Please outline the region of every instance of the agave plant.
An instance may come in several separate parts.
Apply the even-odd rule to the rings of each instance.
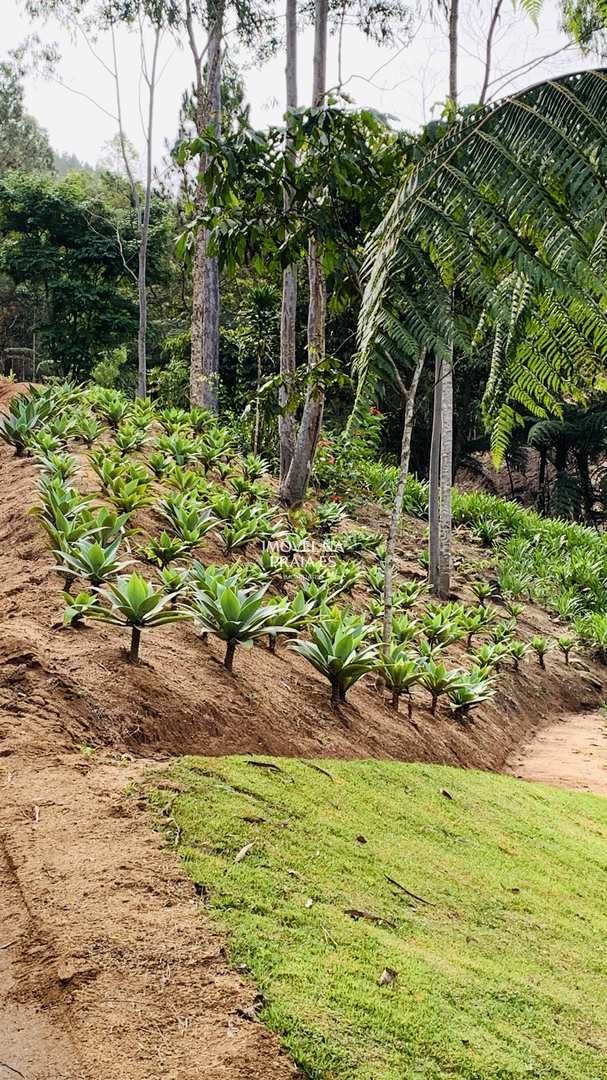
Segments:
[[[272,579],[283,581],[283,582],[297,573],[297,568],[293,567],[284,557],[265,548],[259,556],[259,563],[264,573]]]
[[[177,433],[169,435],[161,435],[155,440],[154,449],[163,453],[174,461],[175,465],[185,465],[198,459],[198,445],[196,439]]]
[[[375,551],[382,544],[383,538],[381,533],[364,529],[356,529],[336,534],[334,538],[329,538],[325,543],[325,550],[345,554],[354,554],[366,551]]]
[[[100,591],[100,596],[108,601],[110,605],[109,609],[104,607],[93,613],[93,618],[115,625],[131,627],[131,641],[128,659],[130,663],[138,663],[141,633],[145,630],[192,617],[188,612],[167,608],[173,597],[154,587],[136,572],[131,575],[119,577],[116,582],[109,582],[106,588]]]
[[[103,432],[103,426],[97,418],[87,413],[83,413],[77,419],[74,424],[74,434],[79,438],[90,448]]]
[[[198,546],[210,530],[215,527],[216,521],[209,509],[202,509],[198,506],[186,507],[178,508],[171,522],[172,529],[186,547],[191,548]]]
[[[200,473],[182,465],[173,465],[168,458],[170,469],[168,477],[168,481],[171,487],[176,488],[179,492],[197,497],[208,493],[210,485]]]
[[[151,452],[147,458],[147,465],[157,479],[161,479],[169,473],[173,467],[173,463],[163,452],[156,450]]]
[[[44,472],[57,477],[64,481],[72,478],[78,472],[78,464],[75,458],[71,455],[52,451],[38,457],[38,463],[40,467]]]
[[[428,589],[428,583],[421,581],[411,580],[400,583],[395,593],[394,602],[400,608],[407,610],[411,608],[424,596]]]
[[[256,481],[267,475],[269,471],[269,465],[261,456],[253,453],[248,453],[242,460],[242,471],[245,478],[250,481]]]
[[[438,645],[445,647],[461,639],[465,632],[446,606],[442,609],[426,611],[419,620],[420,627],[431,646]]]
[[[491,518],[480,518],[476,523],[473,529],[473,533],[483,546],[490,547],[494,546],[500,539],[503,539],[505,532],[505,528],[502,523]]]
[[[122,455],[126,455],[131,454],[141,449],[145,442],[145,432],[139,427],[132,423],[126,422],[120,425],[117,430],[114,438],[115,444]]]
[[[476,666],[485,672],[498,671],[500,663],[509,652],[508,646],[502,643],[498,644],[494,643],[485,643],[474,650],[472,654]]]
[[[62,446],[61,441],[54,435],[49,432],[47,428],[41,427],[30,436],[27,441],[27,447],[34,457],[41,459],[52,453],[60,453]]]
[[[355,562],[336,559],[333,565],[328,568],[325,580],[330,596],[337,596],[340,592],[349,593],[360,580],[362,576],[362,572]]]
[[[210,504],[214,514],[218,520],[228,522],[233,522],[241,512],[247,513],[251,512],[244,500],[235,498],[224,492],[223,494],[211,497]]]
[[[187,571],[187,579],[196,591],[202,591],[212,597],[217,594],[217,588],[219,584],[238,590],[250,592],[255,590],[243,587],[238,570],[231,566],[210,564],[206,566],[198,560],[193,560]]]
[[[569,635],[562,635],[557,640],[557,644],[564,656],[566,665],[569,665],[569,656],[576,643],[576,638]]]
[[[166,568],[171,562],[181,557],[190,549],[190,545],[177,536],[170,536],[166,531],[162,531],[159,537],[149,536],[147,543],[139,548],[140,555],[147,561],[156,565],[162,569]]]
[[[27,446],[29,440],[44,419],[36,403],[26,397],[14,397],[10,403],[8,414],[0,418],[0,438],[14,447],[16,456],[22,456]]]
[[[531,638],[530,645],[531,649],[536,653],[540,667],[545,668],[545,657],[550,648],[549,642],[542,636],[538,635]]]
[[[302,590],[298,590],[292,600],[285,598],[279,600],[275,606],[275,620],[268,633],[269,639],[269,648],[271,652],[275,653],[278,633],[292,636],[304,628],[315,606],[314,601],[307,598]]]
[[[63,625],[67,627],[81,626],[86,616],[94,617],[99,614],[102,609],[99,600],[98,594],[84,591],[79,593],[74,597],[68,591],[61,593],[66,604],[63,616]]]
[[[607,663],[607,615],[603,612],[592,612],[586,616],[575,620],[575,629],[583,643],[595,650],[599,659],[603,663]]]
[[[421,666],[419,682],[431,694],[431,714],[435,715],[439,698],[447,693],[456,686],[461,678],[461,671],[449,671],[442,661],[428,660]]]
[[[206,473],[215,463],[225,457],[233,451],[234,445],[233,437],[224,429],[216,427],[209,430],[197,439],[197,457],[201,462]]]
[[[149,484],[138,479],[126,480],[118,477],[114,482],[108,496],[110,500],[117,509],[125,513],[130,514],[153,504],[155,498],[149,491]]]
[[[528,646],[523,641],[517,640],[512,640],[507,643],[508,656],[512,659],[514,670],[518,670],[520,663],[528,653]]]
[[[250,480],[243,476],[236,476],[231,477],[229,482],[235,494],[249,504],[268,500],[271,493],[270,487],[260,482]]]
[[[493,587],[488,582],[481,580],[474,582],[471,586],[471,590],[478,600],[480,605],[484,606],[486,601],[493,595]]]
[[[335,527],[340,524],[347,514],[346,508],[341,504],[334,502],[318,503],[315,510],[316,525],[320,532],[329,532]]]
[[[88,504],[91,496],[82,494],[70,485],[66,484],[58,477],[51,477],[43,475],[38,482],[42,506],[33,509],[32,513],[42,516],[51,521],[55,521],[57,514],[61,514],[72,519],[88,508]]]
[[[238,644],[248,648],[260,637],[273,629],[275,633],[286,632],[286,628],[281,628],[275,621],[279,615],[276,605],[263,605],[266,588],[253,592],[234,589],[227,585],[217,581],[214,587],[208,591],[196,590],[190,608],[192,614],[196,622],[205,632],[214,634],[227,643],[224,665],[228,671],[232,671],[234,655]]]
[[[253,541],[267,541],[277,538],[280,534],[280,528],[272,523],[268,513],[254,508],[248,508],[240,511],[231,522],[225,525],[221,533],[221,538],[228,552],[245,547]]]
[[[126,417],[129,411],[129,402],[120,392],[112,389],[107,389],[98,395],[94,406],[107,420],[114,429],[117,429],[119,425]]]
[[[524,613],[524,605],[516,601],[510,597],[504,597],[504,605],[508,613],[515,622],[517,621],[520,616]]]
[[[87,508],[80,513],[79,519],[86,528],[87,534],[93,536],[102,546],[107,546],[115,540],[123,536],[130,516],[126,513],[119,513],[104,506],[93,510]]]
[[[182,594],[186,592],[190,583],[190,579],[186,570],[180,570],[174,567],[164,566],[159,572],[162,590],[170,596],[172,608],[176,606],[177,600]]]
[[[411,643],[417,638],[420,632],[420,623],[406,614],[397,614],[393,617],[392,626],[392,634],[394,641],[398,644],[403,645]]]
[[[187,425],[197,434],[201,434],[205,429],[213,427],[217,421],[216,416],[209,410],[201,406],[193,406],[187,414]]]
[[[354,623],[337,615],[329,615],[311,629],[311,641],[298,641],[290,643],[290,647],[306,659],[322,674],[329,680],[331,687],[331,699],[333,703],[345,702],[348,690],[364,675],[375,669],[377,662],[378,644],[364,644],[366,629],[362,623]]]
[[[58,559],[57,571],[70,578],[81,577],[88,579],[93,586],[97,586],[109,578],[116,575],[133,560],[120,561],[117,557],[120,544],[119,538],[105,548],[99,541],[82,538],[76,542],[69,552],[61,549],[54,551]]]
[[[495,617],[492,609],[481,606],[478,607],[466,609],[460,621],[460,625],[467,636],[467,646],[470,650],[474,636],[486,628],[493,621]]]
[[[168,407],[158,412],[158,420],[164,431],[170,435],[185,432],[192,426],[190,414],[184,409],[177,407]]]
[[[447,695],[452,709],[456,718],[463,719],[467,717],[472,709],[493,697],[495,693],[491,680],[483,675],[478,669],[470,672],[461,672],[456,680],[447,690]]]
[[[514,636],[516,628],[516,624],[512,622],[501,622],[494,625],[491,629],[489,635],[491,641],[495,644],[508,644]]]
[[[407,697],[408,714],[411,718],[413,704],[411,694],[411,688],[420,681],[421,675],[424,669],[419,659],[406,650],[402,644],[392,644],[387,653],[382,656],[381,663],[381,670],[386,683],[392,693],[392,707],[398,711],[401,696],[404,692]]]

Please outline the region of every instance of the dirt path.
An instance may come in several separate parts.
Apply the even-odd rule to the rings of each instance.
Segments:
[[[124,790],[143,773],[142,764],[109,757],[89,762],[77,753],[32,760],[10,753],[0,763],[0,1080],[22,1076],[28,1080],[200,1080],[287,1080],[297,1074],[275,1040],[253,1016],[254,988],[228,966],[222,936],[205,922],[203,907],[175,857],[163,848],[161,837],[151,830],[136,796],[129,797]]]
[[[565,714],[553,724],[545,728],[509,758],[505,770],[522,779],[541,782],[573,789],[607,795],[607,717],[597,712],[576,714]]]

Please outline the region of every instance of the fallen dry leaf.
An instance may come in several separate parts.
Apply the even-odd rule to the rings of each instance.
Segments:
[[[237,863],[241,862],[253,848],[255,841],[251,841],[242,847],[235,857],[234,861]]]

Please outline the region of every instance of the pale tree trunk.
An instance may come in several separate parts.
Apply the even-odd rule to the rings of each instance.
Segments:
[[[219,270],[217,257],[208,254],[210,237],[208,229],[200,228],[196,237],[193,272],[193,290],[191,336],[190,398],[193,405],[200,405],[217,412],[217,399],[219,364]],[[208,3],[208,30],[206,83],[202,79],[202,55],[197,52],[193,33],[190,3],[186,5],[188,34],[197,72],[196,84],[197,100],[196,126],[199,136],[210,128],[218,135],[221,131],[221,46],[223,31],[224,0],[218,0],[217,4]],[[196,208],[201,215],[206,210],[207,200],[204,182],[199,180],[196,192]],[[200,156],[199,168],[202,176],[207,168],[207,155]]]
[[[438,589],[439,565],[439,552],[440,482],[442,397],[442,365],[440,357],[435,355],[433,403],[432,430],[429,475],[429,566],[428,570],[429,580],[434,590]]]
[[[147,257],[149,237],[152,185],[152,168],[153,148],[152,144],[157,63],[161,32],[160,27],[156,26],[151,68],[147,72],[147,64],[143,63],[143,73],[148,89],[148,111],[146,137],[146,182],[139,252],[138,275],[139,311],[138,352],[138,373],[137,394],[138,398],[145,398],[147,393],[147,361],[146,350],[147,328]]]
[[[458,50],[458,30],[459,0],[450,0],[448,16],[449,63],[449,96],[452,102],[456,105],[458,98],[458,81],[457,72]]]
[[[304,499],[311,472],[322,423],[325,396],[322,382],[319,378],[308,388],[289,472],[280,487],[280,499],[289,506],[297,505]],[[321,251],[316,239],[311,237],[308,246],[309,305],[308,320],[308,369],[311,374],[314,368],[323,362],[325,354],[326,283],[321,261]],[[316,107],[323,106],[326,89],[327,40],[328,22],[328,0],[315,0],[315,37],[313,67],[313,85],[312,104]]]
[[[449,355],[436,362],[430,472],[429,507],[429,578],[434,594],[441,599],[447,599],[450,593],[452,520],[451,503],[453,456],[453,345],[451,340]]]
[[[296,425],[290,402],[292,387],[291,378],[296,368],[296,344],[297,280],[297,266],[289,265],[283,272],[280,341],[280,373],[284,381],[279,391],[279,422],[280,470],[281,481],[285,480],[290,467],[295,445]],[[286,132],[286,153],[290,154],[289,122],[289,110],[297,108],[297,0],[286,0],[286,103],[287,109]],[[284,215],[288,215],[292,200],[290,193],[284,192]]]
[[[450,354],[444,361],[441,394],[441,432],[440,455],[440,513],[439,536],[438,594],[441,599],[448,599],[450,592],[452,517],[451,497],[453,478],[452,474],[453,462],[453,349],[452,344]]]
[[[141,64],[141,75],[148,89],[148,113],[145,133],[146,149],[146,179],[143,206],[140,197],[139,187],[130,162],[123,119],[122,100],[118,63],[118,54],[114,26],[111,24],[111,35],[113,62],[111,73],[114,81],[118,130],[121,153],[130,188],[136,215],[139,235],[137,280],[139,319],[137,344],[138,362],[137,397],[144,398],[147,392],[147,260],[151,204],[153,147],[152,143],[158,54],[161,36],[160,23],[154,26],[154,42],[151,66],[149,70],[143,40],[143,24],[139,24]]]
[[[404,406],[403,429],[399,470],[395,499],[386,541],[384,591],[383,648],[384,656],[388,653],[392,636],[393,610],[393,575],[394,559],[399,526],[401,518],[404,494],[409,468],[414,408],[418,384],[426,357],[426,349],[422,348],[408,389],[403,388]]]

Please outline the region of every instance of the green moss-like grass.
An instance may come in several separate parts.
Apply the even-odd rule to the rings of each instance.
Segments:
[[[255,767],[244,758],[183,759],[170,772],[181,788],[170,806],[182,857],[190,876],[209,890],[211,914],[230,932],[231,959],[248,967],[266,1001],[260,1017],[275,1030],[306,1075],[317,1080],[512,1080],[520,1078],[602,1080],[607,1074],[607,799],[525,784],[509,778],[442,767],[380,762],[307,762],[273,759],[280,771]],[[383,924],[345,914],[352,908],[386,920]],[[166,789],[151,792],[157,809],[168,803]],[[385,968],[398,972],[392,984],[378,985]],[[253,848],[237,863],[236,854],[253,841]]]

